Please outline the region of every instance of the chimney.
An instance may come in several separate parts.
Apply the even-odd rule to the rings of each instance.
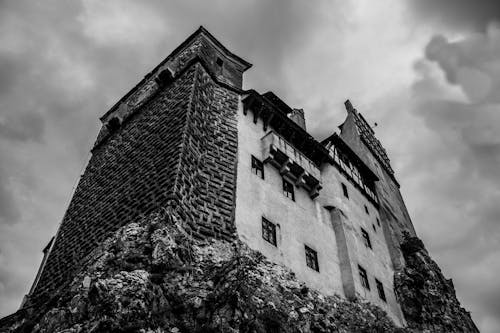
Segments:
[[[288,117],[301,127],[302,129],[306,130],[305,119],[304,114],[304,110],[302,109],[293,109],[293,112],[289,114],[288,113]]]

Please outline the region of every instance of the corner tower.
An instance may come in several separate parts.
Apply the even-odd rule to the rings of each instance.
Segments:
[[[100,118],[103,124],[92,151],[92,156],[80,180],[55,237],[48,250],[28,299],[28,305],[46,301],[56,291],[69,283],[90,252],[117,229],[141,216],[165,209],[175,209],[184,218],[185,228],[193,237],[213,237],[227,239],[235,238],[234,211],[234,199],[236,182],[237,142],[236,118],[243,74],[252,65],[228,50],[204,28],[200,27],[107,112]]]

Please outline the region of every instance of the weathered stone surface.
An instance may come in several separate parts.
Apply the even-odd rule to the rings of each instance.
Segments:
[[[76,275],[70,287],[60,294],[51,302],[32,312],[30,316],[20,318],[8,328],[4,327],[4,332],[156,332],[384,332],[407,332],[396,327],[382,310],[371,304],[357,301],[350,302],[339,297],[326,297],[300,283],[288,269],[268,262],[261,254],[250,249],[238,241],[230,242],[222,240],[198,241],[188,236],[182,227],[183,221],[171,211],[137,222],[129,223],[120,229],[89,256],[89,263]]]
[[[437,264],[431,259],[421,240],[406,233],[401,247],[406,263],[406,267],[395,274],[395,290],[400,302],[401,306],[409,327],[426,332],[479,332],[467,311],[461,307],[457,299],[452,281],[445,278]]]

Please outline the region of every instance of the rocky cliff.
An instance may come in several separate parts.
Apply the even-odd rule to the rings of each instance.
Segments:
[[[43,305],[21,312],[4,321],[3,331],[10,332],[187,332],[407,332],[402,329],[398,329],[379,307],[360,301],[351,302],[335,296],[326,297],[300,283],[288,269],[268,262],[257,252],[251,250],[240,242],[213,241],[197,241],[186,235],[179,218],[171,212],[164,213],[124,226],[92,253],[88,260],[89,264],[83,267],[72,283]]]
[[[409,327],[419,331],[432,332],[479,332],[467,311],[461,307],[456,297],[455,290],[451,279],[446,279],[437,264],[432,260],[420,239],[411,236],[407,233],[401,247],[406,263],[405,269],[395,274],[395,290],[406,320]]]
[[[0,321],[0,332],[73,332],[148,332],[152,333],[211,332],[285,333],[298,332],[478,332],[468,312],[461,308],[450,280],[445,279],[438,266],[431,258],[418,238],[407,235],[401,247],[407,264],[404,270],[395,274],[396,292],[409,328],[397,328],[382,309],[367,302],[346,300],[336,296],[325,296],[299,282],[291,271],[268,261],[260,254],[238,241],[231,242],[214,240],[206,241],[195,240],[184,231],[183,222],[174,212],[166,211],[124,226],[91,253],[75,279],[45,302],[24,309]]]

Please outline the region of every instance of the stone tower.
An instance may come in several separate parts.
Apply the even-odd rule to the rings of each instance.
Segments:
[[[115,231],[140,217],[167,210],[172,211],[183,221],[182,230],[192,240],[214,239],[231,242],[238,239],[254,250],[261,252],[270,262],[288,267],[300,281],[326,295],[338,295],[353,302],[363,299],[383,309],[398,326],[423,325],[411,315],[413,299],[405,298],[395,289],[412,279],[402,279],[406,265],[418,263],[428,254],[415,256],[416,252],[425,250],[418,241],[416,246],[403,245],[408,239],[415,240],[416,235],[387,154],[361,113],[346,100],[347,118],[337,131],[320,143],[307,132],[303,109],[290,107],[272,92],[261,94],[254,90],[242,90],[243,74],[251,64],[232,53],[201,26],[100,118],[103,126],[92,149],[92,155],[56,234],[44,250],[44,258],[24,306],[33,308],[48,301],[68,286],[81,268],[94,259],[88,255]],[[453,301],[449,309],[459,309],[451,282],[446,282],[435,263],[435,273],[429,275]],[[422,305],[418,311],[432,318],[432,306]],[[468,327],[474,327],[470,317],[465,316]]]
[[[92,151],[92,156],[83,174],[44,262],[30,298],[35,303],[68,283],[88,253],[117,229],[140,216],[171,206],[186,216],[187,227],[193,237],[213,237],[231,239],[235,234],[234,216],[235,202],[237,138],[236,118],[239,98],[242,93],[242,75],[252,65],[230,52],[201,26],[105,114],[101,117],[102,127]]]

